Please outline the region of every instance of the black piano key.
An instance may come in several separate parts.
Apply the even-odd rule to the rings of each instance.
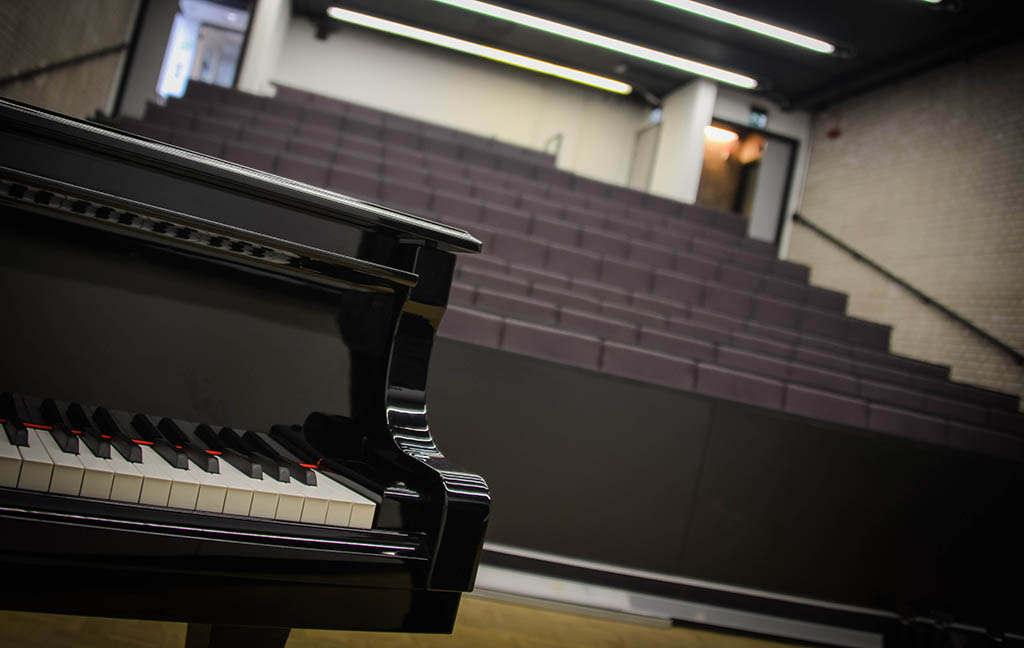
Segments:
[[[129,415],[125,414],[116,417],[119,421],[123,429],[131,430],[140,440],[145,441],[153,448],[155,452],[174,468],[188,470],[188,458],[184,451],[169,443],[158,431],[146,415],[137,414],[129,419]]]
[[[47,400],[52,402],[59,412],[66,412],[66,419],[73,429],[79,432],[78,436],[95,456],[99,458],[110,459],[110,443],[108,439],[104,438],[101,432],[97,429],[87,420],[85,425],[79,425],[71,416],[70,410],[69,406],[61,402]]]
[[[68,425],[62,420],[57,420],[52,423],[44,417],[40,409],[41,402],[39,398],[18,394],[11,394],[11,403],[25,428],[35,428],[40,434],[49,433],[61,449],[65,452],[78,455],[78,442]]]
[[[15,394],[8,392],[3,392],[0,396],[0,416],[6,420],[4,426],[11,445],[28,446],[28,432],[25,426],[23,405]]]
[[[204,449],[220,453],[219,458],[228,463],[247,476],[256,479],[261,479],[263,473],[261,465],[235,448],[227,446],[218,434],[208,424],[198,424],[193,431],[193,435],[202,443]]]
[[[261,434],[251,431],[246,431],[242,438],[256,447],[260,448],[260,452],[286,465],[293,478],[302,483],[312,486],[316,486],[316,475],[310,467],[316,466],[303,461],[286,451],[280,452],[268,444]]]
[[[117,426],[108,431],[101,428],[94,419],[88,408],[78,403],[70,403],[67,410],[68,416],[75,428],[82,430],[88,426],[95,426],[117,452],[128,461],[132,463],[142,463],[142,453],[138,445]]]
[[[257,448],[252,447],[239,433],[230,428],[224,427],[219,431],[218,435],[226,446],[237,451],[259,466],[264,474],[277,481],[285,483],[290,482],[290,472],[286,465],[260,453]]]
[[[49,431],[54,440],[64,453],[79,454],[79,434],[74,433],[55,402],[51,399],[38,400],[40,399],[25,398],[25,402],[30,412],[38,412],[38,419],[50,427]]]
[[[219,474],[219,465],[217,457],[206,452],[201,448],[193,445],[192,441],[182,429],[177,422],[165,416],[159,422],[156,427],[163,436],[175,446],[180,446],[190,460],[196,464],[202,470],[208,473]]]

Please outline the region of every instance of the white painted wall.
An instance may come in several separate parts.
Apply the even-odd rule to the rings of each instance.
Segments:
[[[715,103],[717,88],[714,83],[701,79],[696,79],[666,96],[662,106],[662,119],[658,146],[650,186],[650,193],[692,204],[696,199],[703,162],[704,146],[704,128],[710,124]]]
[[[290,19],[277,62],[261,61],[261,69],[246,70],[255,76],[268,78],[283,84],[528,147],[540,149],[554,136],[562,134],[562,145],[557,160],[559,168],[615,184],[626,185],[636,132],[643,126],[647,109],[641,104],[607,92],[429,46],[350,27],[344,28],[319,41],[314,36],[315,28],[308,19],[297,17]]]
[[[811,115],[803,111],[784,111],[776,105],[754,95],[728,88],[719,87],[713,110],[713,118],[747,125],[751,105],[754,104],[767,109],[768,117],[766,132],[784,136],[798,141],[798,148],[793,177],[787,201],[786,220],[783,226],[779,247],[780,258],[787,258],[791,227],[791,215],[800,209],[810,157]]]
[[[238,89],[251,93],[272,96],[276,89],[271,84],[273,72],[280,56],[287,32],[291,11],[291,0],[257,0],[251,27],[237,84]]]

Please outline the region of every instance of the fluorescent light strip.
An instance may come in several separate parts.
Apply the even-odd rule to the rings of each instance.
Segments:
[[[629,94],[633,88],[626,83],[498,49],[364,14],[332,6],[327,9],[327,14],[332,18],[346,22],[466,53],[514,66],[527,69],[620,94]]]
[[[710,125],[705,127],[704,132],[706,138],[711,141],[718,142],[732,142],[738,140],[738,134],[732,131]]]
[[[833,44],[754,19],[690,0],[652,0],[658,3],[747,30],[821,53],[832,54],[836,49]]]
[[[753,78],[702,63],[606,36],[590,32],[553,21],[476,0],[434,0],[445,4],[539,30],[588,44],[600,47],[725,83],[749,89],[757,88],[757,81]]]

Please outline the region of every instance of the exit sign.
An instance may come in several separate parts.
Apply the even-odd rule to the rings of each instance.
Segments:
[[[748,124],[754,128],[765,129],[768,121],[768,115],[767,110],[756,106],[751,106],[748,118]]]

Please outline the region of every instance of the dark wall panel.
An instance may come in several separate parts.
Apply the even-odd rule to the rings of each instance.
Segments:
[[[626,555],[634,567],[662,571],[675,571],[711,411],[707,403],[680,393],[487,348],[439,339],[432,363],[429,396],[432,428],[447,457],[486,476],[494,499],[488,540],[594,560],[621,564]]]
[[[943,613],[981,625],[1007,623],[1024,604],[1021,592],[1009,589],[1020,569],[1020,547],[1024,545],[1019,509],[1024,497],[1024,477],[1019,464],[651,385],[441,338],[432,365],[429,400],[435,437],[448,455],[488,478],[495,499],[488,540],[552,553],[828,601],[915,614]]]

